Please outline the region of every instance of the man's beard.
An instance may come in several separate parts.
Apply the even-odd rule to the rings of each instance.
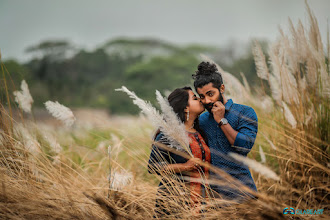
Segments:
[[[212,110],[214,103],[210,103],[208,104],[204,104],[205,109],[211,114],[213,115]],[[219,94],[218,101],[219,101],[223,103],[223,99],[222,92],[221,94],[219,90]]]

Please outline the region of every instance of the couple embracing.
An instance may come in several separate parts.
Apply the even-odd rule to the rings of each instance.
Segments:
[[[157,216],[167,215],[171,214],[167,207],[170,204],[165,204],[164,197],[170,196],[168,184],[170,178],[161,171],[171,170],[173,178],[183,179],[186,189],[188,189],[188,193],[179,196],[184,196],[189,195],[194,207],[202,204],[204,199],[211,197],[238,201],[244,198],[249,198],[253,197],[251,194],[243,192],[225,182],[223,175],[218,175],[210,170],[210,166],[204,164],[208,164],[225,172],[252,190],[257,191],[256,187],[248,167],[245,166],[230,158],[227,154],[231,152],[246,156],[253,146],[258,130],[257,116],[255,112],[251,107],[235,103],[230,99],[226,99],[224,94],[225,88],[222,78],[215,65],[208,62],[202,62],[198,65],[198,69],[193,76],[195,91],[199,94],[196,96],[190,87],[185,87],[176,89],[167,97],[170,105],[183,123],[190,140],[189,146],[193,157],[188,159],[172,151],[169,151],[154,144],[150,156],[148,166],[149,173],[155,173],[159,175],[163,175],[163,179],[159,185],[155,214]],[[162,132],[158,132],[153,140],[165,145],[169,145],[169,141]],[[208,185],[199,181],[188,181],[191,179],[215,179],[223,184]]]

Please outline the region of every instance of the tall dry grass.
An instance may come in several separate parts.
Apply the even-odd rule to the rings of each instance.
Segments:
[[[309,27],[305,28],[300,20],[295,27],[289,18],[290,33],[286,34],[280,28],[280,38],[268,48],[268,63],[257,42],[254,52],[259,77],[269,84],[271,91],[271,96],[274,101],[275,108],[271,117],[264,117],[261,129],[277,148],[267,153],[276,160],[282,183],[281,185],[275,185],[271,188],[271,192],[276,193],[277,197],[296,208],[306,208],[311,207],[328,209],[329,199],[329,138],[330,134],[329,129],[330,120],[329,113],[330,84],[329,67],[329,36],[328,36],[326,48],[322,42],[316,18],[306,3],[309,20]],[[281,112],[276,112],[277,108]]]
[[[1,86],[5,86],[6,96],[1,98],[0,113],[0,182],[0,218],[7,219],[152,219],[156,199],[157,183],[162,180],[161,176],[147,174],[147,163],[150,151],[152,127],[144,117],[134,118],[111,119],[104,128],[77,126],[69,128],[54,126],[46,126],[33,120],[27,120],[22,111],[19,117],[13,117],[13,110],[18,109],[10,92],[16,90],[5,67],[1,62],[2,75]],[[260,160],[277,174],[280,180],[276,181],[258,173],[259,165],[252,172],[259,193],[250,192],[259,198],[243,203],[230,202],[220,199],[208,199],[203,208],[207,212],[199,213],[190,204],[190,199],[183,194],[186,190],[182,181],[172,178],[170,170],[158,169],[170,184],[169,188],[170,194],[162,197],[168,209],[173,214],[168,218],[191,219],[280,219],[287,217],[282,214],[283,208],[290,207],[297,209],[324,209],[324,214],[315,217],[327,219],[329,214],[329,42],[327,46],[328,51],[324,52],[316,19],[307,5],[310,25],[307,29],[300,21],[296,27],[289,21],[291,31],[289,35],[280,30],[280,39],[271,45],[266,57],[257,45],[254,51],[256,58],[257,70],[262,84],[270,84],[271,94],[262,91],[260,97],[250,94],[247,83],[243,85],[229,73],[225,73],[225,83],[229,82],[227,88],[234,99],[242,92],[246,101],[256,109],[259,120],[259,133],[254,147],[249,156],[253,160]],[[250,191],[221,170],[209,167],[223,177],[223,181],[207,180],[213,183],[232,187],[239,191],[243,189]],[[294,215],[298,219],[310,218],[312,216]],[[263,153],[259,154],[258,149],[263,149]],[[206,181],[200,178],[195,181]]]

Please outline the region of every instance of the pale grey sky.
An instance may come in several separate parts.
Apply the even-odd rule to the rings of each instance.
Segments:
[[[84,47],[88,49],[92,49],[104,43],[109,39],[121,36],[132,37],[155,37],[175,43],[198,43],[213,44],[219,46],[225,45],[231,39],[235,39],[241,42],[246,42],[254,37],[274,40],[278,35],[278,24],[286,30],[288,26],[287,20],[289,16],[295,24],[300,18],[305,25],[308,20],[304,0],[202,0],[168,0],[164,1],[156,0],[97,0],[93,1],[81,0],[56,0],[31,0],[27,1],[9,0],[0,0],[0,47],[3,59],[16,58],[23,61],[28,58],[24,51],[27,47],[48,39],[67,39],[79,47]],[[330,16],[330,0],[309,0],[308,2],[318,20],[323,39],[325,42],[327,29],[327,20]]]

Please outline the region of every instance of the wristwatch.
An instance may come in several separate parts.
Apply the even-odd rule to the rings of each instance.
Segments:
[[[221,125],[225,125],[228,124],[228,120],[226,118],[222,118],[218,124],[218,127],[221,127]]]

